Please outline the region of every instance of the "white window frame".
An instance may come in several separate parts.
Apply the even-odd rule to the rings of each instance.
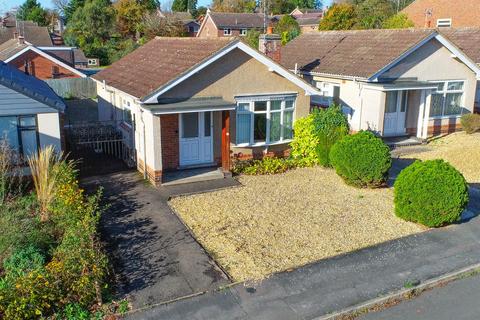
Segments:
[[[126,99],[122,99],[122,123],[129,127],[130,128],[132,128],[133,122],[133,116],[131,106],[131,102]],[[130,113],[130,117],[131,123],[129,123],[126,121],[125,120],[125,113],[128,112]]]
[[[246,36],[248,31],[248,30],[244,28],[245,29],[241,29],[240,32],[240,36]]]
[[[231,36],[232,34],[232,29],[230,28],[224,28],[223,31],[224,36]]]
[[[439,119],[458,118],[462,116],[463,112],[459,114],[455,115],[445,115],[446,102],[447,100],[446,98],[448,93],[462,93],[461,104],[461,110],[463,111],[465,108],[465,90],[466,80],[445,80],[443,81],[432,81],[432,83],[438,84],[443,83],[443,91],[433,90],[432,91],[431,95],[441,93],[443,94],[443,98],[442,115],[432,115],[432,103],[433,99],[431,99],[430,106],[429,119]],[[452,82],[460,82],[463,84],[461,90],[448,90],[448,84]]]
[[[237,106],[240,104],[248,104],[247,110],[242,111],[236,110],[236,128],[238,128],[238,119],[239,115],[250,115],[250,135],[249,142],[245,143],[237,143],[238,134],[237,132],[235,142],[237,147],[251,147],[264,146],[289,143],[294,139],[285,139],[283,127],[284,123],[284,116],[285,112],[292,111],[292,132],[293,130],[293,124],[295,120],[296,96],[289,95],[281,97],[277,96],[267,96],[251,98],[237,98]],[[264,142],[254,142],[254,118],[255,114],[266,114],[266,138]],[[280,133],[280,138],[278,141],[270,142],[271,113],[280,113],[280,124],[281,128]],[[264,111],[254,111],[255,102],[263,101],[267,102],[267,109]],[[281,101],[281,108],[278,110],[271,110],[271,101]],[[287,100],[292,102],[292,106],[287,109],[286,105]]]
[[[452,19],[450,18],[445,18],[441,19],[437,19],[436,26],[439,27],[451,27],[452,25]]]

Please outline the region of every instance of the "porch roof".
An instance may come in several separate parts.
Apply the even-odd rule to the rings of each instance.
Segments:
[[[159,103],[155,104],[143,104],[142,107],[147,110],[157,115],[195,112],[216,111],[229,110],[233,110],[236,108],[236,104],[231,102],[226,101],[221,97],[197,97],[199,98],[176,99],[160,99]]]
[[[385,91],[411,90],[434,89],[438,89],[438,84],[426,81],[409,80],[407,81],[396,81],[388,82],[370,83],[366,86],[377,88],[380,90]]]

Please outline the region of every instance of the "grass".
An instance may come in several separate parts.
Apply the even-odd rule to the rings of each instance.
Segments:
[[[172,199],[170,204],[192,231],[197,239],[229,274],[236,281],[263,279],[272,273],[287,270],[319,260],[425,230],[422,226],[400,220],[394,214],[392,189],[361,190],[345,185],[332,169],[316,167],[296,169],[282,174],[266,176],[240,176],[240,182],[245,185],[240,188],[223,190],[210,193],[181,197]]]

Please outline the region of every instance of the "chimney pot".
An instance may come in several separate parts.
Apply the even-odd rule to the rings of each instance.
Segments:
[[[281,54],[281,36],[277,34],[268,33],[266,34],[261,34],[259,37],[259,51],[263,53],[270,58],[276,62],[280,62]]]
[[[25,44],[25,40],[24,36],[19,36],[18,39],[18,43],[21,44]]]

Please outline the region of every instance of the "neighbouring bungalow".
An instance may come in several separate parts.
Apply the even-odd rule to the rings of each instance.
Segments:
[[[28,75],[0,61],[0,140],[6,140],[10,147],[17,151],[21,156],[25,157],[35,153],[41,148],[51,145],[58,151],[62,150],[61,120],[65,109],[65,105],[62,99],[58,97],[48,85],[43,81]]]
[[[323,16],[323,9],[307,9],[309,8],[302,9],[297,7],[297,8],[293,10],[290,14],[297,22],[299,24],[302,33],[306,33],[311,32],[318,31],[320,21]]]
[[[0,44],[14,38],[22,37],[28,42],[36,46],[50,46],[54,45],[50,34],[47,27],[40,27],[37,23],[30,21],[20,21],[16,20],[16,13],[7,13],[5,16],[0,18]]]
[[[235,13],[213,12],[209,10],[202,22],[197,34],[197,37],[204,38],[230,37],[241,36],[246,36],[248,31],[253,29],[261,31],[270,23],[270,18],[265,19],[264,15],[260,13]]]
[[[317,87],[322,93],[321,97],[312,98],[312,104],[327,106],[334,102],[340,104],[347,115],[352,131],[371,130],[382,136],[400,136],[411,135],[421,139],[437,134],[455,131],[460,128],[460,115],[473,112],[477,81],[480,77],[480,68],[476,63],[445,36],[432,29],[405,29],[401,30],[378,30],[332,31],[304,34],[287,44],[278,55],[281,56],[281,64],[300,75]]]
[[[12,39],[0,44],[0,60],[1,60],[27,74],[32,75],[42,80],[69,78],[86,78],[85,74],[75,68],[75,59],[79,54],[75,55],[74,47],[37,47],[25,41],[22,36],[17,39]]]
[[[318,90],[262,53],[254,49],[237,39],[219,38],[156,38],[92,77],[97,83],[99,114],[100,120],[115,120],[121,122],[117,125],[124,134],[133,136],[137,159],[138,170],[144,173],[154,185],[162,184],[162,172],[202,166],[221,166],[225,171],[229,170],[232,156],[243,159],[274,154],[282,155],[288,151],[288,145],[293,135],[292,125],[295,119],[308,115],[310,111],[310,96],[319,94]],[[260,46],[267,54],[276,52],[281,43],[280,37],[275,35],[261,35]]]

